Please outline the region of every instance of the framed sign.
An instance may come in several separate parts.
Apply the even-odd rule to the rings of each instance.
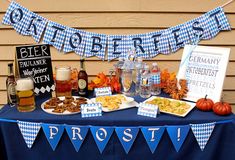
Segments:
[[[51,58],[50,49],[48,44],[44,44],[42,45],[34,45],[20,46],[16,47],[16,57],[17,63],[18,73],[20,77],[25,77],[29,76],[33,78],[34,82],[34,87],[35,85],[34,92],[37,94],[54,91],[55,89],[52,70]]]
[[[185,99],[196,102],[200,98],[205,97],[203,96],[208,95],[207,97],[211,99],[215,102],[220,101],[221,95],[223,88],[224,79],[226,74],[227,65],[229,60],[230,48],[211,47],[203,46],[199,46],[185,45],[184,49],[179,70],[177,77],[179,79],[187,79],[188,85],[189,90]]]

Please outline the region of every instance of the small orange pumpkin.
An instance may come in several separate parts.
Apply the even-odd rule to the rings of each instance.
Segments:
[[[228,104],[230,103],[225,102],[221,101],[223,102],[216,102],[213,107],[214,114],[215,113],[218,115],[227,115],[232,113],[232,109],[231,105]]]
[[[206,98],[200,98],[198,101],[197,99],[196,106],[199,110],[205,111],[209,111],[212,110],[214,103],[212,100],[207,98],[207,94],[205,97]]]

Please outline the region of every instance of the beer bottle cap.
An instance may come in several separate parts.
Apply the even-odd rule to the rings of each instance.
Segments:
[[[8,66],[13,66],[13,62],[8,62]]]

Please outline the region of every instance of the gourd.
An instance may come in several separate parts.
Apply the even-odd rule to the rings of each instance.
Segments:
[[[196,107],[200,110],[204,111],[208,111],[212,110],[214,103],[211,99],[207,98],[207,95],[203,98],[198,99],[197,103],[196,101]]]
[[[213,105],[213,109],[214,113],[216,113],[218,115],[227,115],[232,113],[232,108],[230,104],[226,102],[221,101],[223,102],[218,102]]]

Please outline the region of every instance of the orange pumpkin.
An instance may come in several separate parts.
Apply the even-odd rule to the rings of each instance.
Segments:
[[[204,111],[208,111],[212,110],[214,103],[212,100],[207,98],[207,94],[205,97],[206,98],[200,98],[196,103],[196,107],[200,110]]]
[[[221,101],[223,102],[218,102],[214,104],[213,109],[214,113],[218,114],[219,115],[227,115],[232,113],[232,109],[231,105],[228,104],[230,103],[225,102]]]

